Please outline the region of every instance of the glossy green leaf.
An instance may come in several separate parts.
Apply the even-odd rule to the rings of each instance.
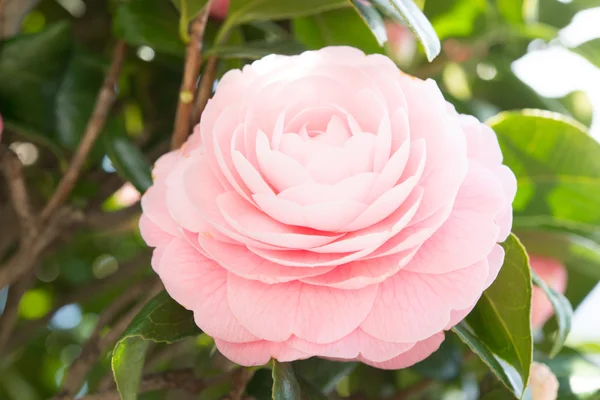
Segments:
[[[564,345],[571,328],[571,323],[573,315],[573,308],[567,299],[561,294],[550,287],[532,270],[532,282],[538,287],[543,290],[546,296],[551,303],[554,309],[554,316],[558,323],[558,331],[554,340],[554,344],[550,353],[550,357],[556,356],[560,351]]]
[[[117,172],[136,187],[142,193],[146,191],[152,184],[151,167],[148,161],[138,148],[126,137],[122,136],[108,136],[105,141],[105,146],[107,153]]]
[[[56,96],[55,102],[56,122],[57,126],[56,130],[59,141],[62,145],[70,149],[75,149],[85,131],[87,124],[95,105],[98,94],[104,80],[105,70],[103,61],[88,54],[78,52],[73,55],[68,66],[61,86]]]
[[[496,355],[514,368],[518,373],[521,379],[522,385],[528,381],[530,365],[532,360],[533,343],[530,322],[532,290],[530,268],[527,253],[517,238],[512,233],[502,245],[506,254],[503,265],[494,283],[485,291],[475,307],[466,319],[479,339]]]
[[[583,43],[572,49],[573,51],[587,59],[589,61],[594,65],[600,69],[600,38],[597,38]]]
[[[405,21],[422,43],[428,60],[431,61],[441,52],[441,43],[432,25],[419,8],[415,4],[412,0],[372,0],[374,4],[381,6],[385,11],[395,19]]]
[[[180,38],[178,27],[178,18],[176,9],[168,2],[164,0],[141,0],[137,1],[121,2],[118,6],[113,21],[113,28],[115,35],[133,45],[139,46],[144,45],[151,47],[156,51],[179,56],[184,55],[184,45]]]
[[[514,225],[515,229],[528,229],[546,227],[575,230],[587,235],[593,233],[600,222],[600,208],[596,206],[600,201],[600,144],[588,135],[584,126],[573,120],[559,114],[535,110],[502,113],[487,122],[496,131],[504,156],[504,163],[510,167],[517,177],[518,191],[513,205],[515,213]]]
[[[217,46],[209,49],[203,54],[206,56],[210,56],[215,55],[223,59],[241,58],[245,59],[254,60],[262,58],[270,54],[278,54],[291,55],[298,54],[306,49],[299,43],[293,40],[279,40],[277,41],[269,41],[253,42],[237,45],[229,45]]]
[[[52,25],[40,33],[18,36],[0,44],[0,101],[2,114],[5,122],[15,124],[32,135],[40,137],[42,141],[59,142],[55,129],[54,100],[68,65],[72,49],[72,43],[70,25],[63,23]]]
[[[430,20],[439,38],[444,39],[450,37],[465,37],[474,35],[482,32],[483,23],[477,23],[483,19],[490,6],[486,0],[449,0],[444,2],[436,1],[425,1],[424,13]]]
[[[272,400],[324,400],[327,398],[316,389],[311,386],[301,378],[296,376],[291,363],[281,363],[273,359],[272,372],[273,383],[272,394]]]
[[[327,394],[334,390],[339,381],[350,374],[356,367],[359,363],[349,362],[337,362],[313,357],[309,359],[297,361],[293,363],[293,367],[296,374],[306,380],[309,384]]]
[[[385,25],[382,17],[377,10],[372,4],[363,2],[362,0],[349,0],[373,34],[380,46],[383,46],[387,41],[387,35]]]
[[[114,377],[122,400],[136,400],[138,388],[141,377],[148,341],[171,343],[191,336],[195,336],[201,333],[194,321],[192,312],[185,309],[169,297],[167,293],[163,291],[149,301],[132,321],[121,337],[114,349],[111,362]]]
[[[522,381],[512,378],[513,374],[508,373],[506,369],[510,366],[502,365],[491,350],[486,345],[483,341],[479,338],[463,323],[453,327],[452,330],[488,367],[494,374],[507,388],[511,390],[515,397],[520,398],[524,389]]]
[[[252,21],[267,20],[276,20],[316,14],[326,11],[349,6],[347,0],[305,0],[301,1],[295,0],[230,0],[229,14],[226,23],[229,26],[241,24]]]
[[[354,10],[350,8],[345,8],[326,12],[312,16],[296,18],[292,21],[292,30],[296,39],[309,49],[319,49],[326,46],[334,46],[345,45],[355,47],[363,51],[368,54],[379,53],[383,51],[372,34],[370,33],[368,28]]]

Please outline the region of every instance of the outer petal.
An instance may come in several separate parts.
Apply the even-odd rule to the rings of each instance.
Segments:
[[[285,343],[279,343],[264,341],[259,341],[248,343],[233,343],[218,339],[215,339],[215,343],[218,349],[225,357],[238,364],[245,366],[258,366],[263,365],[269,362],[272,357],[281,362],[286,362],[308,358],[312,355],[303,353],[286,345]]]
[[[228,300],[232,311],[241,324],[256,336],[272,341],[283,341],[294,335],[306,340],[317,343],[329,343],[340,339],[356,329],[370,311],[377,293],[377,284],[358,290],[344,290],[314,286],[299,282],[292,282],[270,285],[255,281],[250,281],[236,276],[230,273],[228,279]]]
[[[430,337],[417,343],[410,350],[395,357],[389,360],[381,362],[374,362],[363,357],[359,357],[359,360],[369,365],[383,369],[399,369],[408,367],[426,358],[438,349],[444,339],[444,333],[438,333]]]
[[[488,274],[488,265],[485,260],[470,267],[440,275],[434,275],[409,272],[402,270],[392,277],[380,284],[380,290],[372,310],[369,315],[360,326],[365,332],[383,341],[408,342],[415,342],[426,338],[442,330],[449,323],[451,310],[460,310],[469,307],[482,293]]]
[[[230,310],[227,301],[227,272],[220,267],[213,261],[203,256],[183,239],[174,239],[165,249],[160,258],[160,268],[158,272],[170,296],[185,307],[194,311],[195,320],[199,327],[211,336],[233,342],[246,342],[258,339],[243,328],[237,321]]]

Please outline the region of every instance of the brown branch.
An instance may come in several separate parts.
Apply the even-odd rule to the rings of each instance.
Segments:
[[[184,74],[180,90],[174,129],[171,142],[171,149],[176,150],[186,141],[190,131],[190,125],[196,84],[201,65],[201,55],[203,39],[212,0],[208,0],[203,12],[202,12],[191,22],[190,29],[191,33],[189,42],[187,46],[184,70]]]
[[[150,282],[154,285],[154,277],[151,281],[147,280],[141,282],[131,287],[107,307],[101,315],[94,331],[84,346],[80,355],[73,363],[67,372],[63,384],[63,392],[67,394],[77,393],[88,373],[109,346],[115,343],[134,317],[145,303],[144,300],[134,307],[113,325],[105,337],[101,337],[102,329],[114,320],[122,311],[126,307],[138,298],[148,291]]]
[[[0,266],[0,288],[12,283],[28,272],[31,271],[37,262],[40,255],[58,236],[62,232],[64,228],[75,222],[80,222],[83,218],[82,214],[68,209],[61,209],[53,217],[39,234],[34,237],[31,241],[22,242],[17,251],[3,266]]]
[[[42,224],[50,218],[62,204],[66,201],[74,187],[88,155],[97,139],[102,131],[110,110],[115,100],[115,88],[125,58],[126,50],[126,43],[120,40],[116,45],[113,56],[112,63],[103,85],[96,100],[96,104],[83,136],[71,162],[66,172],[62,178],[56,190],[42,212],[41,217]]]
[[[233,372],[233,382],[231,391],[229,393],[223,400],[241,400],[244,393],[249,382],[254,374],[254,371],[247,368],[241,367]]]
[[[184,390],[192,394],[198,394],[208,387],[221,383],[224,379],[219,379],[212,381],[199,379],[195,375],[193,369],[189,369],[175,370],[150,374],[143,377],[139,389],[138,393],[142,393],[160,390]],[[88,395],[78,398],[81,400],[120,400],[120,396],[117,390],[114,388],[95,394]],[[68,395],[59,395],[54,400],[71,400],[75,397]]]
[[[0,0],[0,38],[7,38],[17,34],[20,30],[22,21],[25,15],[34,7],[38,4],[40,0]]]
[[[196,100],[193,120],[194,124],[199,123],[202,114],[212,94],[214,82],[216,77],[218,61],[217,57],[211,56],[208,60],[201,79]]]
[[[16,154],[6,147],[2,145],[0,148],[0,165],[7,184],[11,202],[19,220],[22,240],[31,240],[35,234],[34,227],[34,217],[31,209],[29,195],[23,175],[23,165]]]

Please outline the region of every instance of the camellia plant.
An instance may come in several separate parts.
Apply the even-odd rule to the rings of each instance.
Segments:
[[[600,367],[588,358],[600,348],[600,325],[597,342],[566,346],[574,310],[600,280],[600,146],[588,133],[592,113],[585,93],[577,91],[562,99],[545,98],[519,80],[509,67],[535,44],[557,42],[559,31],[581,10],[600,5],[600,1],[356,0],[0,0],[0,165],[3,177],[0,192],[0,399],[13,400],[362,399],[600,399]],[[598,39],[572,49],[598,65]]]

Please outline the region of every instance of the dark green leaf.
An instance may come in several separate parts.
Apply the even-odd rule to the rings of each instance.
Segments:
[[[554,314],[558,324],[558,331],[555,338],[554,344],[550,353],[550,357],[556,356],[560,351],[564,344],[571,329],[571,322],[573,314],[573,310],[571,305],[565,297],[551,288],[532,270],[532,280],[535,285],[542,289],[552,304],[555,313]]]
[[[273,381],[272,396],[273,400],[325,400],[327,397],[320,393],[316,389],[312,387],[301,378],[296,377],[291,363],[281,363],[273,359],[272,373]]]
[[[82,53],[76,53],[71,59],[62,84],[56,96],[56,119],[58,139],[63,146],[74,150],[85,130],[95,104],[98,92],[101,88],[105,73],[103,63],[95,57]]]
[[[530,323],[532,291],[530,270],[528,256],[518,239],[512,233],[502,245],[506,254],[504,263],[494,283],[485,291],[475,307],[466,319],[477,336],[493,353],[516,369],[522,381],[521,386],[528,381],[530,365],[532,360],[533,343]],[[516,393],[521,395],[522,391]]]
[[[143,193],[152,185],[151,166],[139,149],[125,136],[107,136],[105,140],[105,145],[107,153],[117,172],[134,185],[139,191]]]
[[[113,24],[115,35],[131,44],[139,46],[144,45],[148,46],[159,52],[180,56],[184,54],[184,47],[183,43],[180,39],[178,28],[178,17],[175,8],[168,2],[164,0],[138,0],[140,1],[121,2],[117,8]]]
[[[278,54],[291,55],[298,54],[305,50],[303,46],[297,42],[292,40],[279,40],[277,41],[270,41],[252,42],[245,44],[237,45],[229,45],[217,46],[209,49],[203,54],[206,56],[216,55],[223,59],[241,58],[253,60],[259,59],[271,54]]]
[[[292,20],[292,28],[295,38],[305,46],[310,49],[319,49],[326,46],[333,46],[346,45],[358,48],[368,54],[383,52],[381,48],[367,27],[355,11],[349,8],[346,8],[322,13],[317,15],[306,17],[302,17]]]
[[[515,213],[514,226],[521,229],[528,229],[548,226],[560,229],[572,229],[587,235],[597,230],[596,226],[600,221],[600,208],[596,206],[600,201],[600,144],[588,135],[584,126],[559,114],[535,110],[526,110],[517,112],[504,112],[487,122],[496,131],[504,156],[504,163],[510,167],[517,177],[518,191],[513,205]]]
[[[361,0],[350,0],[351,3],[355,8],[361,17],[367,25],[373,34],[380,46],[383,46],[387,41],[387,35],[385,25],[383,19],[375,7],[369,3],[365,3]]]
[[[329,393],[334,390],[339,381],[350,374],[356,367],[358,363],[348,362],[337,362],[314,357],[309,359],[294,362],[293,367],[296,374],[306,380],[309,384],[325,393]]]
[[[432,25],[419,8],[415,4],[412,0],[372,0],[374,4],[381,6],[386,12],[398,21],[402,20],[406,22],[422,43],[428,60],[431,61],[440,53],[441,49],[440,41]]]
[[[269,20],[276,20],[316,14],[330,10],[349,6],[347,0],[305,0],[301,1],[295,0],[230,0],[229,15],[225,23],[228,27],[252,21]]]
[[[496,357],[483,341],[478,338],[468,327],[463,324],[459,324],[452,328],[453,332],[483,361],[494,374],[507,388],[511,390],[516,397],[519,398],[524,389],[522,381],[512,379],[513,374],[509,374],[506,370],[507,366],[500,363]]]
[[[116,384],[123,400],[137,400],[137,393],[143,367],[148,341],[172,343],[190,336],[195,336],[201,333],[194,321],[192,312],[185,309],[169,297],[167,293],[163,291],[146,304],[129,325],[114,348],[111,363]]]
[[[67,67],[72,49],[71,31],[68,24],[60,23],[51,26],[38,34],[18,36],[3,43],[0,49],[0,101],[3,117],[7,123],[13,123],[32,135],[41,137],[42,141],[57,142],[55,129],[54,100]]]
[[[432,379],[440,381],[447,381],[455,379],[460,375],[462,362],[462,355],[461,350],[457,343],[456,336],[448,334],[444,341],[436,351],[424,360],[414,365],[412,368],[423,376]]]
[[[589,61],[594,65],[600,69],[600,38],[597,38],[583,43],[572,49],[573,51],[587,59]]]

